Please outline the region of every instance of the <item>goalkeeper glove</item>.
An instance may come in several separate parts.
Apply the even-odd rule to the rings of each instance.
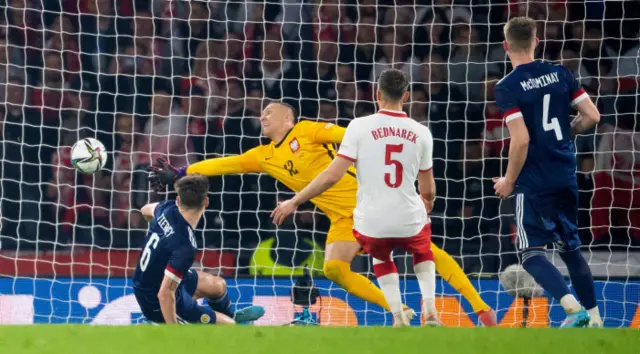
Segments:
[[[170,164],[167,160],[163,158],[159,158],[156,164],[148,168],[149,173],[149,179],[151,183],[152,188],[159,192],[164,190],[167,185],[170,185],[182,177],[186,175],[187,166],[180,168],[176,168]]]

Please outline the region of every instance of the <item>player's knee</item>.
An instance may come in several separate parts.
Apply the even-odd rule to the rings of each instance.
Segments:
[[[227,286],[226,282],[223,278],[207,273],[199,272],[198,283],[198,295],[208,298],[217,297],[221,296],[226,292]]]
[[[346,264],[346,262],[335,260],[326,260],[323,265],[323,271],[326,278],[334,282],[338,283],[342,278],[343,274],[345,270],[344,264]],[[350,271],[348,267],[346,267],[346,271]]]

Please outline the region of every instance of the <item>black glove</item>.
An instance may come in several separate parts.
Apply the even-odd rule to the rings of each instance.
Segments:
[[[167,160],[163,158],[159,158],[156,164],[147,168],[147,170],[149,173],[149,179],[151,183],[152,188],[159,192],[164,190],[167,185],[172,185],[176,181],[182,177],[186,175],[186,167],[178,169],[173,166],[169,164]]]

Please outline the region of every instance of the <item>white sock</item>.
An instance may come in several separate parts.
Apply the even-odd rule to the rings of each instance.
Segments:
[[[435,264],[433,261],[427,261],[414,265],[414,271],[416,275],[423,298],[424,308],[429,314],[436,314],[437,312],[435,305],[435,289],[436,285]]]
[[[602,321],[599,310],[598,306],[596,305],[594,308],[590,309],[587,310],[590,316],[590,322],[592,322],[601,323]]]
[[[581,306],[580,304],[575,297],[571,294],[567,294],[560,299],[560,303],[563,308],[567,314],[569,314],[577,312],[581,310]]]
[[[391,273],[377,278],[379,284],[381,289],[394,316],[402,316],[403,309],[399,281],[399,277],[398,273]]]

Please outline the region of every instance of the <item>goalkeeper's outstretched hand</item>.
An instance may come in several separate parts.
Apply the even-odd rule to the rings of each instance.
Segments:
[[[149,178],[151,185],[156,191],[160,191],[164,190],[166,186],[172,184],[186,174],[186,168],[182,168],[178,169],[168,163],[170,162],[163,158],[159,158],[155,165],[151,166],[147,169],[149,172]]]

